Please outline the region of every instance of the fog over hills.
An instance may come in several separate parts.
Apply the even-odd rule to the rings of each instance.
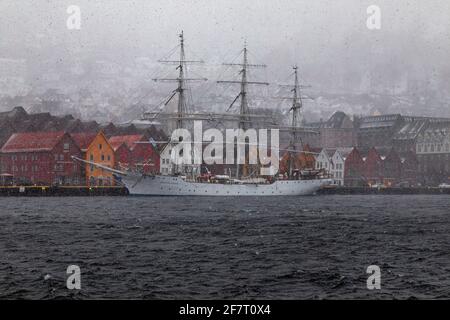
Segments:
[[[338,109],[352,114],[399,113],[450,117],[450,18],[450,2],[445,0],[421,1],[416,0],[378,1],[353,0],[331,1],[273,1],[269,0],[249,1],[230,0],[198,1],[136,0],[132,1],[110,0],[106,1],[2,0],[0,6],[0,110],[7,110],[16,105],[22,105],[29,111],[49,111],[55,114],[71,113],[83,119],[94,119],[100,122],[121,122],[138,118],[144,110],[155,108],[173,89],[173,85],[151,82],[152,77],[176,74],[171,66],[161,66],[156,62],[177,45],[177,34],[183,29],[186,37],[188,57],[205,59],[206,65],[189,69],[192,75],[208,77],[209,82],[192,85],[193,102],[199,109],[224,111],[233,99],[238,87],[215,85],[216,79],[238,79],[238,70],[220,65],[236,58],[246,39],[253,62],[267,64],[267,70],[252,70],[251,78],[271,82],[271,87],[253,90],[252,106],[288,109],[288,104],[273,97],[287,95],[276,84],[290,82],[291,65],[299,64],[303,82],[312,86],[305,93],[315,98],[305,102],[305,119],[313,121],[326,117]],[[377,4],[381,10],[381,30],[369,30],[366,26],[367,6]],[[81,30],[70,30],[66,27],[67,7],[74,4],[81,8]]]

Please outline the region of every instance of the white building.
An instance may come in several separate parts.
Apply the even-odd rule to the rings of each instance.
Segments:
[[[171,160],[172,150],[172,146],[171,144],[167,144],[164,148],[160,154],[160,173],[163,175],[171,175],[173,174],[174,166]]]
[[[334,152],[330,149],[322,149],[320,153],[316,156],[316,161],[315,165],[317,170],[324,169],[327,171],[330,171],[331,165],[331,158]]]
[[[323,149],[316,157],[316,170],[325,169],[331,175],[334,184],[341,186],[345,185],[344,184],[345,160],[348,154],[351,152],[352,148],[339,148],[335,149]]]
[[[334,181],[334,183],[340,186],[344,186],[345,168],[345,161],[348,155],[352,150],[352,148],[337,148],[331,158],[331,168],[330,173],[332,174]]]
[[[173,150],[174,144],[168,143],[163,149],[160,155],[160,172],[162,175],[166,175],[181,174],[186,175],[199,174],[201,166],[199,164],[191,165],[188,164],[184,165],[177,165],[177,157],[182,157],[181,152],[178,156]]]

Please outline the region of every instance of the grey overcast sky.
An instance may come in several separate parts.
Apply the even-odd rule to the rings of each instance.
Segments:
[[[297,62],[304,68],[308,77],[315,78],[333,68],[360,73],[360,65],[376,64],[382,69],[390,70],[392,66],[405,69],[412,68],[419,74],[424,70],[439,73],[439,81],[448,80],[448,71],[450,47],[450,1],[446,0],[215,0],[69,0],[0,0],[0,58],[24,58],[39,64],[40,58],[62,60],[81,54],[98,60],[107,57],[123,61],[144,56],[154,59],[159,58],[176,45],[178,31],[184,30],[190,49],[207,61],[217,62],[222,60],[233,52],[238,52],[246,38],[250,49],[256,56],[272,67],[275,72]],[[381,30],[368,30],[366,9],[373,3],[381,8]],[[78,5],[81,9],[81,30],[68,30],[66,26],[68,15],[66,11],[69,5]]]
[[[365,22],[367,18],[366,8],[373,3],[382,9],[382,29],[379,33],[393,32],[401,34],[420,32],[428,39],[439,41],[450,41],[450,2],[446,0],[431,0],[427,1],[411,0],[280,0],[92,0],[0,0],[0,20],[2,45],[7,44],[17,45],[41,43],[44,45],[52,41],[77,40],[87,47],[96,49],[106,44],[121,46],[130,50],[141,49],[154,52],[172,45],[176,34],[183,29],[192,45],[209,54],[219,54],[225,49],[241,45],[243,37],[258,51],[267,52],[272,46],[284,41],[289,41],[295,49],[300,49],[302,40],[319,42],[340,41],[348,40],[348,36],[354,33],[368,34]],[[67,7],[72,4],[81,7],[82,27],[80,31],[70,31],[66,29]]]

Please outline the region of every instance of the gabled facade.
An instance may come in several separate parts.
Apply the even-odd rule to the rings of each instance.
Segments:
[[[361,154],[357,148],[353,148],[351,152],[348,155],[345,160],[344,173],[344,178],[345,186],[366,186],[367,183],[364,172],[364,161]]]
[[[383,183],[383,177],[384,173],[383,166],[383,161],[380,155],[376,149],[373,146],[368,152],[366,158],[364,162],[364,169],[365,177],[369,185],[373,185]]]
[[[417,157],[414,152],[410,151],[409,151],[401,157],[402,164],[401,177],[401,183],[407,186],[416,186],[418,182],[418,171],[419,163]]]
[[[383,162],[384,168],[384,175],[383,179],[384,181],[384,185],[390,187],[395,185],[401,182],[401,178],[402,162],[400,157],[398,153],[392,148],[390,152],[387,155]]]
[[[116,150],[116,156],[121,157],[115,161],[117,162],[121,161],[123,165],[131,169],[148,174],[154,174],[160,172],[160,156],[155,144],[150,143],[149,138],[145,135],[124,135],[122,136],[114,136],[109,138],[110,143]],[[124,145],[130,150],[128,156],[124,147],[119,146]],[[117,154],[118,150],[121,154]]]
[[[344,186],[345,182],[345,161],[349,153],[351,152],[352,148],[340,148],[336,149],[331,158],[331,168],[330,172],[334,181],[335,184],[339,186]]]
[[[112,146],[114,151],[115,167],[116,169],[120,170],[124,170],[131,169],[130,166],[132,165],[131,152],[127,145],[124,143],[119,144],[119,145],[110,143]]]
[[[100,164],[101,164],[110,168],[114,168],[115,163],[114,152],[113,148],[109,143],[103,132],[99,132],[86,150],[86,160]],[[86,181],[89,186],[109,186],[115,184],[113,174],[108,171],[86,163]]]
[[[331,167],[331,159],[332,153],[330,154],[329,150],[325,149],[322,149],[320,153],[316,156],[315,167],[318,170],[325,169],[323,170],[330,171]]]

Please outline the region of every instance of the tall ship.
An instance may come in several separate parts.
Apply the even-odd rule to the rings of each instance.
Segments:
[[[282,175],[277,172],[264,175],[259,174],[261,166],[260,162],[250,164],[248,160],[251,147],[250,142],[235,142],[236,160],[238,156],[238,147],[244,148],[245,158],[244,164],[236,161],[232,172],[228,167],[228,173],[217,175],[210,174],[207,164],[178,163],[175,158],[181,156],[171,151],[172,169],[170,174],[147,174],[130,170],[118,170],[78,158],[74,159],[114,173],[119,181],[128,189],[130,195],[155,196],[288,196],[309,195],[313,194],[324,185],[330,184],[331,180],[319,171],[311,170],[300,170],[293,168],[293,159],[295,155],[304,151],[296,149],[296,143],[299,139],[298,133],[302,131],[299,117],[302,106],[301,88],[298,77],[298,68],[294,66],[294,83],[291,87],[292,97],[292,105],[289,110],[292,114],[290,126],[283,128],[290,132],[290,142],[288,148],[276,150],[283,151],[288,155],[288,171]],[[177,87],[163,104],[164,107],[177,95],[176,112],[162,115],[161,112],[148,112],[142,117],[147,120],[154,120],[158,117],[165,117],[175,123],[174,129],[185,129],[190,130],[189,122],[197,120],[234,122],[243,131],[249,129],[253,120],[264,121],[270,116],[250,113],[248,98],[248,85],[268,85],[267,82],[248,81],[248,68],[264,68],[265,65],[249,64],[248,59],[248,49],[245,43],[242,53],[242,61],[238,63],[230,63],[225,65],[239,67],[240,81],[216,81],[220,83],[238,84],[241,89],[225,113],[190,112],[187,105],[187,82],[207,80],[203,78],[192,78],[187,76],[187,65],[193,63],[202,63],[202,61],[187,60],[185,56],[185,42],[183,32],[179,36],[179,57],[175,60],[161,60],[160,62],[175,64],[178,74],[176,78],[152,79],[156,81],[172,81],[177,83]],[[164,149],[171,149],[182,141],[172,138],[167,141],[149,141],[148,143],[165,145]],[[239,113],[229,113],[230,109],[239,101]]]

